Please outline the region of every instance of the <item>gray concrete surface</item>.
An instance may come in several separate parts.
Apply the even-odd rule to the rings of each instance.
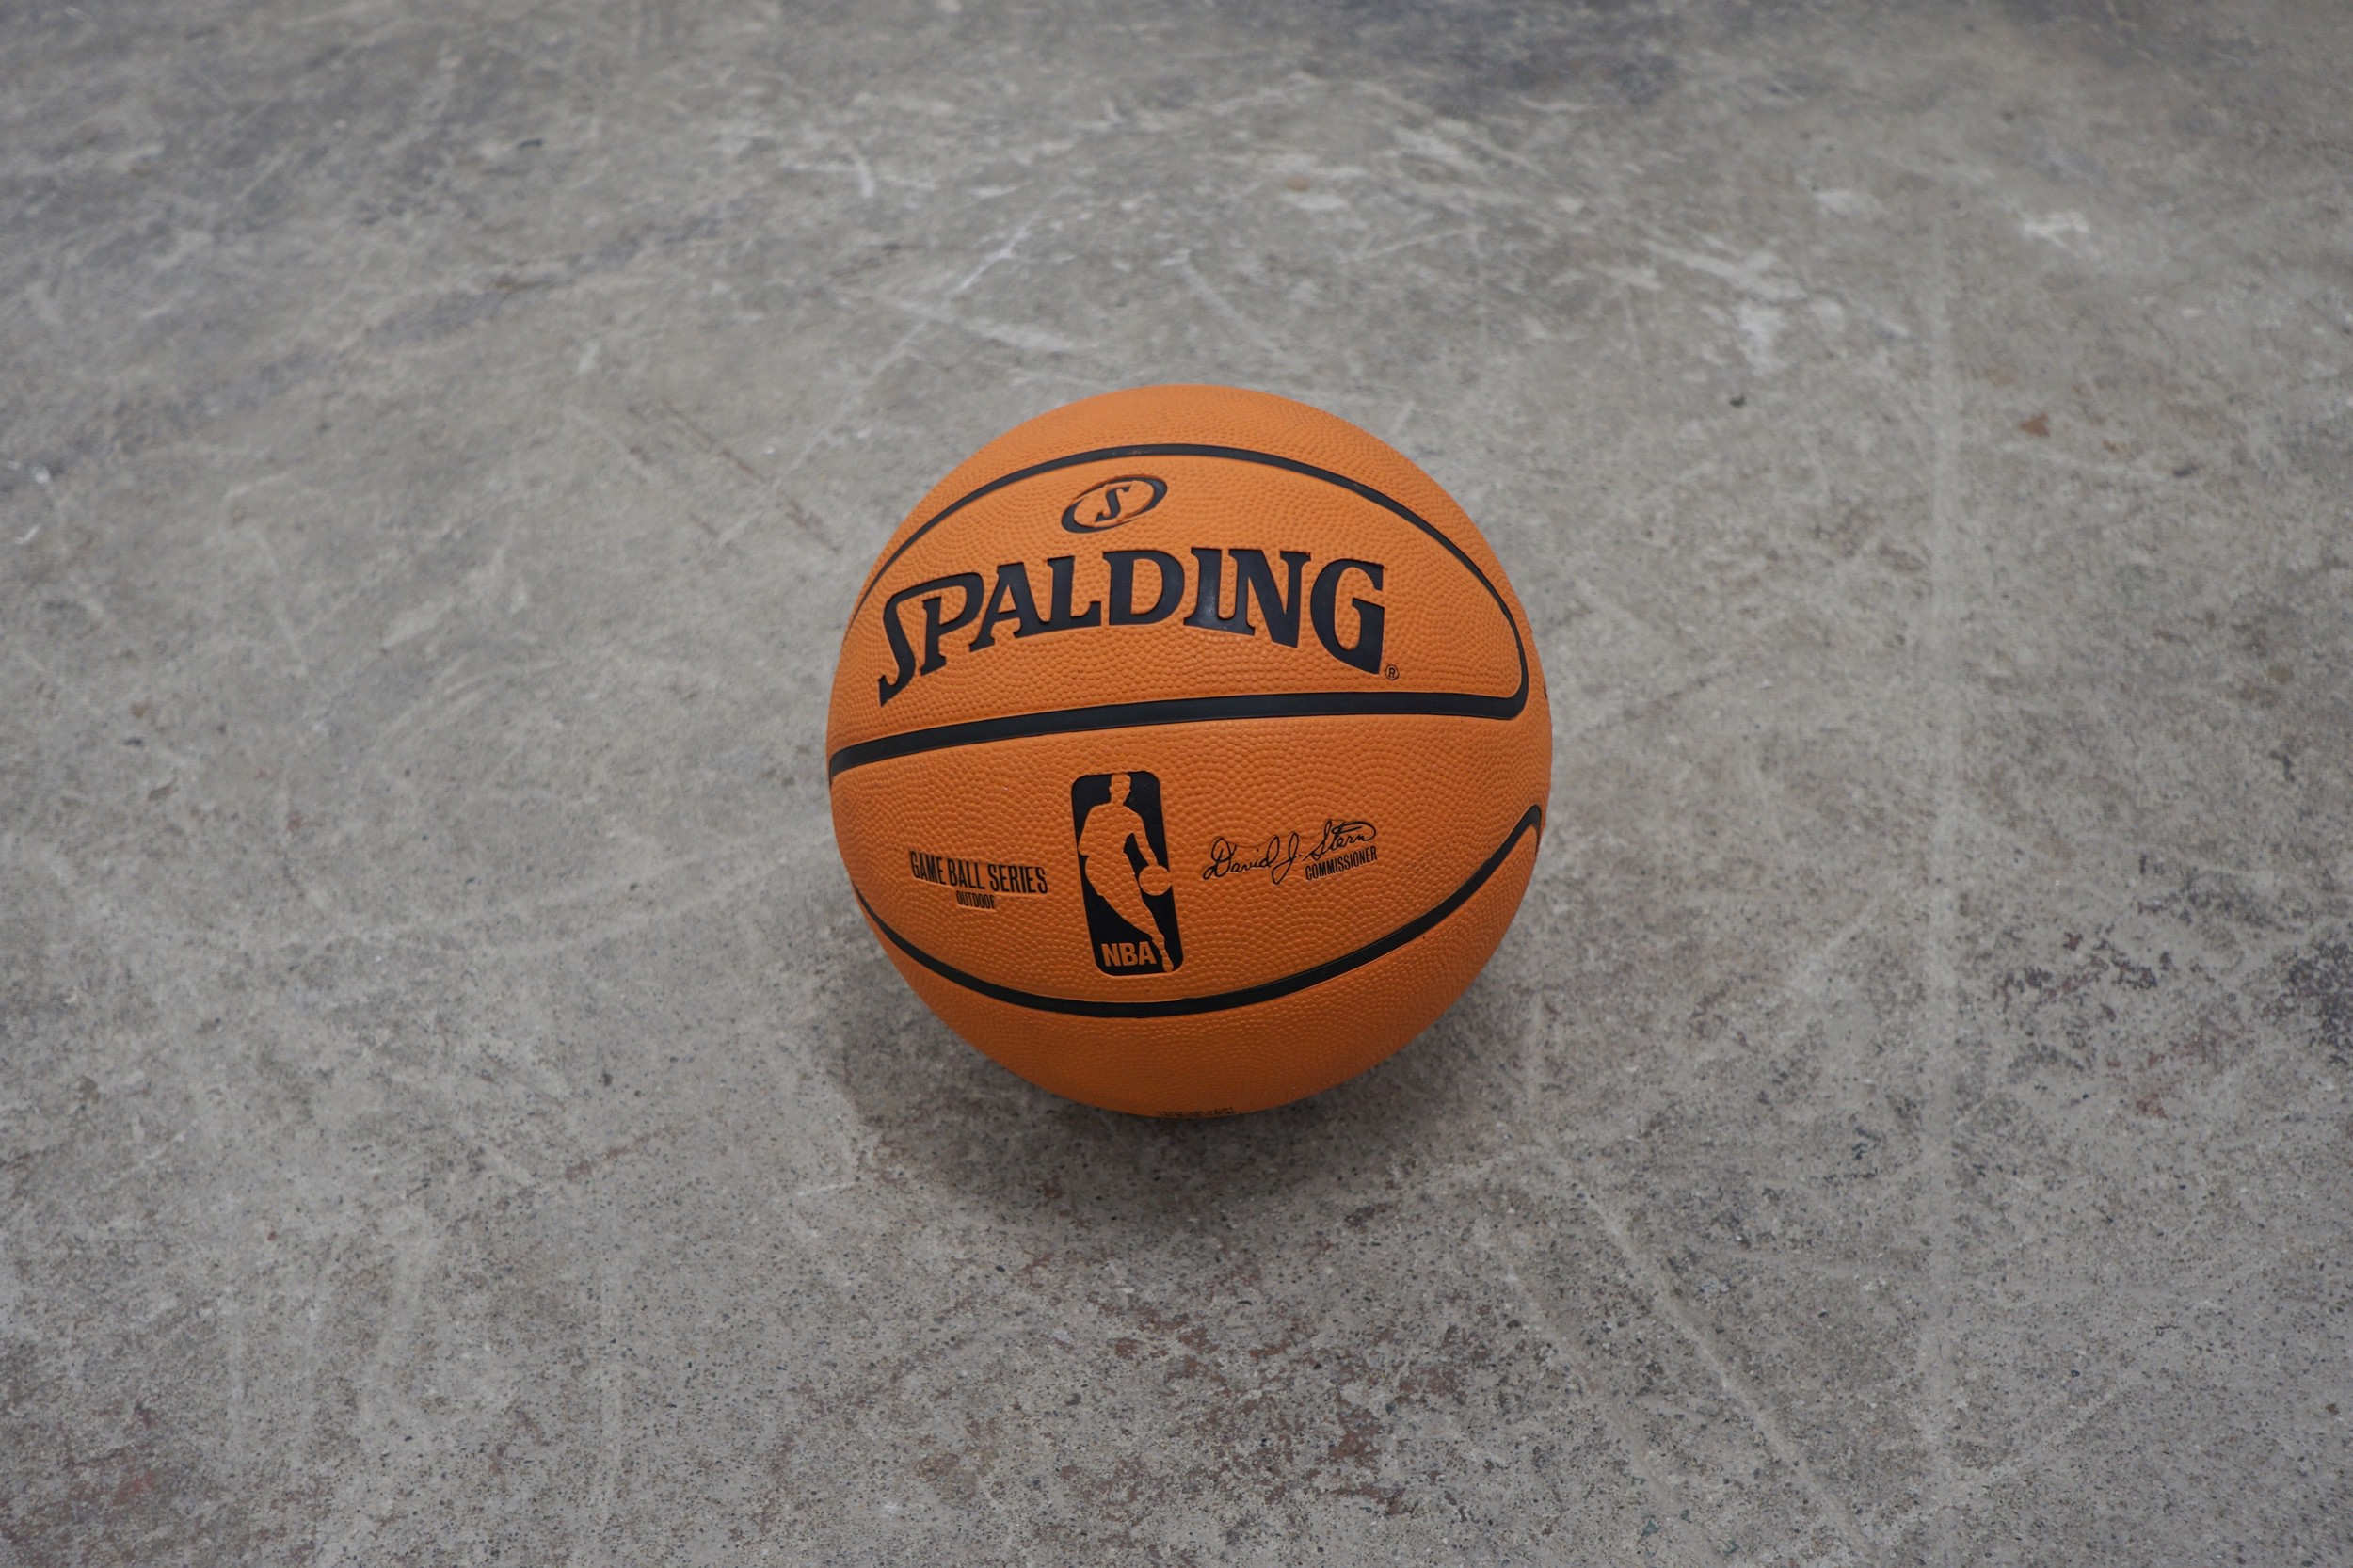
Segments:
[[[2342,5],[1162,5],[33,2],[0,17],[0,1563],[2341,1563],[2353,1560],[2347,1236],[2353,1202],[2353,23]],[[1353,417],[1422,460],[1484,522],[1537,622],[1557,703],[1555,823],[1521,919],[1487,973],[1436,1029],[1378,1071],[1307,1105],[1220,1125],[1151,1125],[1051,1100],[968,1051],[910,999],[857,920],[830,843],[820,729],[840,616],[877,544],[927,484],[991,433],[1077,394],[1179,377],[1267,386]]]

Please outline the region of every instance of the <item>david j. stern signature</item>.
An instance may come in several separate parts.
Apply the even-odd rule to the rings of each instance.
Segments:
[[[1209,860],[1201,872],[1202,880],[1213,880],[1264,869],[1273,884],[1280,885],[1301,856],[1301,833],[1273,834],[1256,851],[1246,851],[1223,836],[1214,839],[1209,848]],[[1312,864],[1352,846],[1371,841],[1378,836],[1376,826],[1366,820],[1325,820],[1320,840],[1304,856]]]

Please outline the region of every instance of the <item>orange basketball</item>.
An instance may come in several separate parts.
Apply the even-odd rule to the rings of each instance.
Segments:
[[[1160,1116],[1210,1116],[1271,1107],[1325,1089],[1385,1059],[1435,1019],[1487,961],[1516,910],[1536,857],[1550,775],[1549,707],[1529,624],[1491,549],[1461,509],[1410,460],[1344,420],[1278,396],[1216,386],[1161,386],[1095,396],[1028,422],[989,443],[939,483],[899,528],[858,594],[844,639],[828,720],[828,773],[838,845],[867,919],[907,984],[967,1041],[1035,1084],[1095,1106]]]

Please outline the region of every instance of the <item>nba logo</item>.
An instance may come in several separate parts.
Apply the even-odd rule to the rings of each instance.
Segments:
[[[1095,961],[1101,971],[1120,976],[1173,972],[1183,961],[1162,815],[1160,783],[1153,773],[1130,772],[1085,776],[1074,781],[1071,793],[1074,830],[1080,869],[1080,881]]]

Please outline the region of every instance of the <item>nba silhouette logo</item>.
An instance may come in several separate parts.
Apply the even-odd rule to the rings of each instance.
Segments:
[[[1074,782],[1071,792],[1074,830],[1080,868],[1080,883],[1095,963],[1101,971],[1120,976],[1173,972],[1183,961],[1158,777],[1147,771],[1083,776]]]

